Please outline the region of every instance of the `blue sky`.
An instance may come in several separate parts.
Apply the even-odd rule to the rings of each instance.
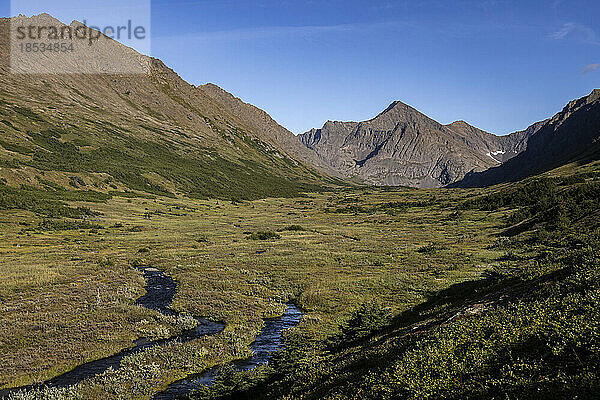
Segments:
[[[524,128],[557,112],[570,100],[587,94],[600,83],[600,2],[571,0],[523,1],[464,0],[448,1],[426,0],[403,1],[203,0],[153,0],[152,5],[152,55],[162,60],[192,84],[214,83],[268,112],[280,123],[296,133],[320,126],[327,120],[363,120],[373,117],[394,100],[402,100],[442,123],[461,119],[490,132],[504,134]],[[4,16],[10,13],[7,1],[3,0]]]

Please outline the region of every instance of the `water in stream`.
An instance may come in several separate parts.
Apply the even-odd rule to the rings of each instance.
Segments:
[[[290,328],[298,324],[303,313],[292,303],[287,303],[287,309],[283,316],[274,318],[265,319],[265,325],[250,347],[253,354],[250,358],[243,360],[236,361],[230,364],[236,371],[246,371],[251,370],[268,362],[274,352],[282,347],[282,332],[286,329]],[[217,377],[220,367],[215,367],[173,383],[166,390],[155,395],[152,400],[167,400],[176,399],[190,394],[194,389],[198,389],[200,385],[212,385]]]
[[[66,387],[100,374],[111,368],[118,369],[123,358],[141,351],[147,348],[173,341],[186,342],[205,336],[217,334],[224,329],[225,325],[196,317],[197,323],[196,327],[169,338],[153,341],[142,339],[137,340],[134,347],[120,352],[112,356],[82,364],[70,371],[39,384],[0,390],[0,399],[5,397],[12,393],[39,387]],[[273,351],[281,347],[281,335],[283,330],[297,324],[302,314],[300,310],[292,304],[287,304],[286,313],[281,317],[265,320],[265,326],[251,346],[253,356],[246,360],[239,361],[231,365],[240,371],[249,370],[268,362]],[[174,280],[155,268],[138,268],[143,272],[146,283],[146,294],[137,300],[136,304],[169,316],[177,316],[176,312],[169,308],[176,291],[176,284]],[[213,381],[217,370],[211,369],[199,375],[194,375],[172,384],[165,391],[158,394],[153,398],[163,400],[176,398],[189,393],[200,384],[210,385]]]

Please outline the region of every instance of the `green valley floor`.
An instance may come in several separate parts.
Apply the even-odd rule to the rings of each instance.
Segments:
[[[350,187],[331,192],[307,193],[295,198],[271,198],[251,201],[199,200],[127,193],[104,196],[71,196],[68,206],[75,218],[56,217],[43,203],[23,209],[5,199],[0,215],[0,342],[0,389],[44,381],[87,361],[108,356],[133,345],[135,339],[168,337],[184,329],[182,322],[134,304],[144,293],[144,279],[136,267],[155,267],[175,279],[178,285],[173,307],[177,311],[226,323],[223,333],[181,344],[169,343],[126,358],[119,369],[88,380],[61,394],[67,398],[104,399],[145,399],[187,374],[245,357],[265,318],[282,314],[286,301],[294,302],[305,312],[300,324],[284,333],[286,348],[273,363],[243,374],[225,374],[222,382],[196,396],[215,397],[243,391],[254,397],[277,398],[527,398],[518,387],[536,387],[526,376],[534,376],[541,388],[569,388],[598,389],[598,378],[589,365],[598,359],[597,322],[598,283],[596,242],[600,165],[571,166],[525,182],[486,189],[463,190]],[[572,321],[570,326],[558,326],[556,321]],[[19,197],[22,189],[5,189]]]

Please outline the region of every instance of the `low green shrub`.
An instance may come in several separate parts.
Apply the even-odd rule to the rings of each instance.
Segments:
[[[247,237],[247,239],[252,240],[262,240],[279,239],[282,237],[281,236],[275,232],[271,231],[258,231],[260,232],[256,232],[250,233]]]
[[[103,226],[98,224],[92,223],[88,221],[72,220],[49,220],[45,219],[39,224],[38,229],[44,231],[60,231],[88,229],[93,230],[103,229]]]
[[[429,244],[421,247],[416,250],[419,253],[423,254],[432,255],[444,250],[448,249],[447,248],[446,246],[433,243]]]
[[[306,231],[306,228],[305,228],[300,225],[290,225],[285,227],[277,230],[280,232],[283,231]]]

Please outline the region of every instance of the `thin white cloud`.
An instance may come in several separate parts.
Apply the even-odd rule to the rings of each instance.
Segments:
[[[555,40],[562,40],[567,38],[572,37],[579,41],[590,44],[600,45],[600,41],[597,36],[595,31],[591,28],[585,25],[569,22],[570,23],[565,23],[561,29],[557,31],[550,34],[549,37]]]
[[[600,64],[596,63],[597,64],[590,64],[584,67],[584,74],[587,74],[594,71],[600,67]]]
[[[563,25],[563,28],[558,31],[554,32],[550,34],[550,37],[556,40],[561,40],[563,39],[571,33],[575,28],[575,24],[573,23],[568,23]]]

